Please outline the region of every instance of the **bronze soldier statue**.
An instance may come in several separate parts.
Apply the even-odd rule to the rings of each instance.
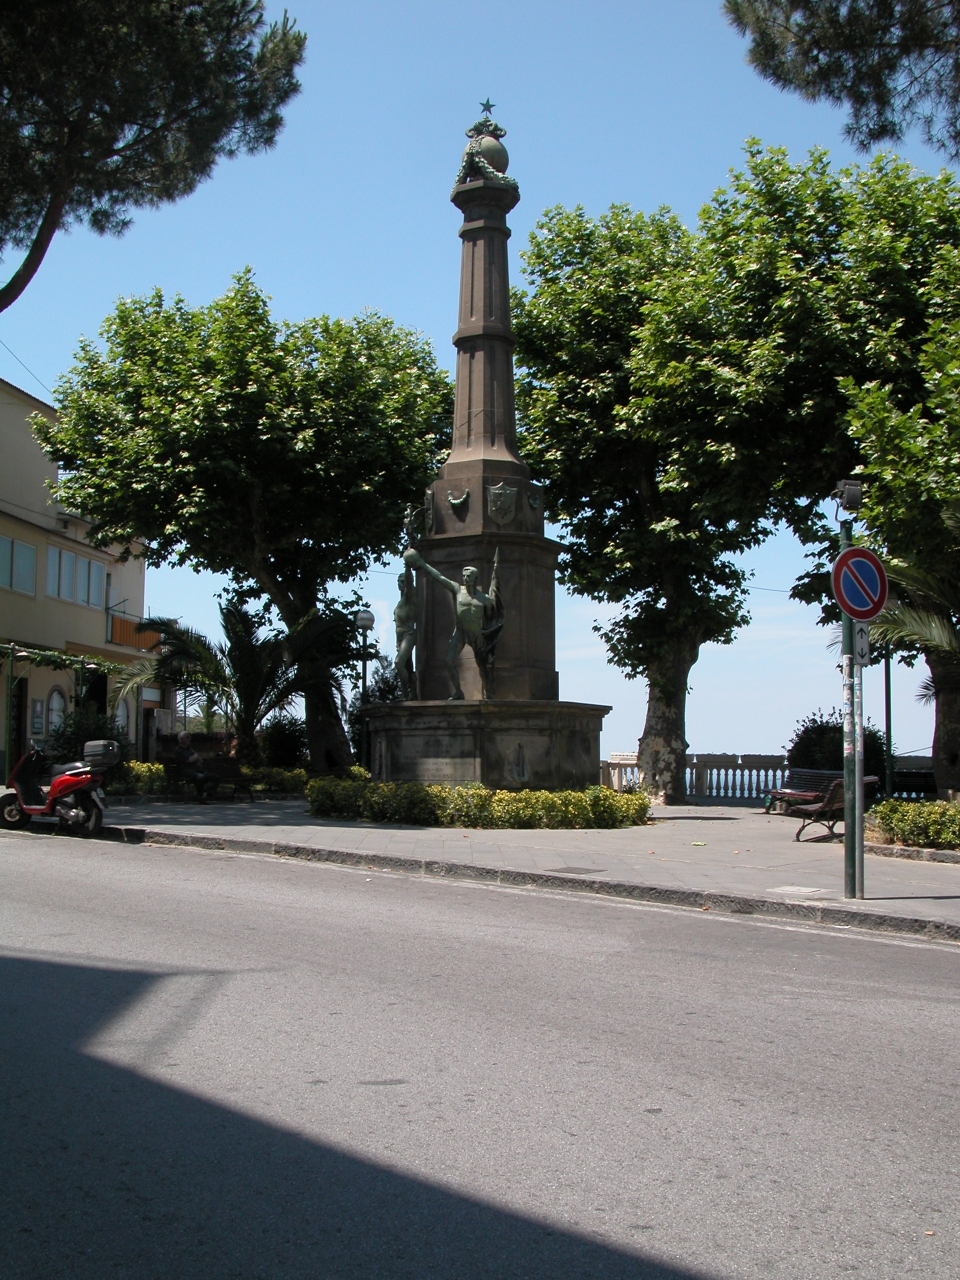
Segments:
[[[463,567],[461,584],[454,583],[428,564],[415,548],[410,547],[403,554],[405,564],[425,571],[454,596],[456,611],[456,626],[447,648],[446,663],[454,691],[450,700],[460,700],[464,698],[457,667],[457,660],[465,645],[472,649],[480,672],[483,699],[492,698],[495,650],[503,625],[503,604],[499,587],[499,550],[495,552],[489,592],[485,594],[478,586],[478,570],[471,566]]]
[[[408,701],[418,698],[418,693],[413,662],[413,654],[416,642],[417,604],[414,576],[411,567],[407,565],[403,574],[398,577],[401,598],[394,611],[397,649],[395,663],[395,669],[400,682],[403,700]]]

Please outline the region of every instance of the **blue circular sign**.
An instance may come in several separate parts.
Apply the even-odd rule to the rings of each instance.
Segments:
[[[887,577],[882,563],[873,552],[865,548],[848,548],[841,553],[833,567],[832,578],[834,594],[844,613],[858,621],[870,621],[882,611],[886,603],[888,591]]]

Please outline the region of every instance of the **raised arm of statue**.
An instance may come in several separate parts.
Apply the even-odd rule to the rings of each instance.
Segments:
[[[453,582],[427,563],[416,549],[409,548],[404,554],[403,558],[406,565],[424,570],[442,586],[456,596],[459,591],[459,584]]]

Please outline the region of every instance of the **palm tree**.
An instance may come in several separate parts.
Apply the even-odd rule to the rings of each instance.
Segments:
[[[948,572],[925,571],[903,561],[886,561],[885,566],[893,587],[887,607],[871,625],[871,638],[895,648],[922,652],[929,668],[929,675],[921,684],[918,695],[923,702],[935,702],[936,714],[933,747],[934,774],[939,792],[960,789],[960,581]]]
[[[133,665],[125,681],[113,694],[117,699],[147,683],[166,683],[194,696],[194,703],[203,707],[209,720],[218,707],[237,736],[237,758],[252,765],[260,761],[256,731],[273,712],[286,709],[301,687],[296,668],[287,666],[280,637],[272,633],[261,637],[259,622],[239,603],[233,600],[219,607],[225,642],[215,643],[195,629],[183,626],[176,619],[152,617],[140,625],[140,631],[159,632],[159,640],[153,645],[157,655]]]

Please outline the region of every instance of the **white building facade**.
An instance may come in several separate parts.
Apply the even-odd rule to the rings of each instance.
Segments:
[[[144,610],[144,564],[135,558],[121,564],[114,551],[95,550],[84,538],[89,524],[59,507],[49,491],[57,473],[32,434],[28,417],[35,412],[53,419],[55,408],[0,378],[0,642],[5,646],[0,684],[0,746],[2,779],[31,742],[39,743],[83,700],[106,712],[115,679],[79,662],[80,656],[123,664],[142,659],[154,638],[135,632]],[[166,720],[161,708],[173,695],[148,687],[116,704],[117,731],[130,739],[136,758],[152,758],[158,722]],[[17,659],[16,650],[58,651],[78,661],[60,671]]]

